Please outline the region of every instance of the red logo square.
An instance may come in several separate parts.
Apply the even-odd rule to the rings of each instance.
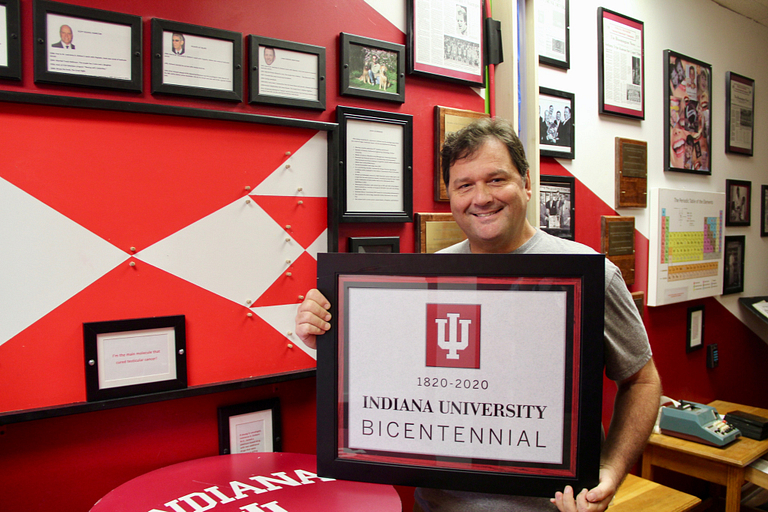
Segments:
[[[480,369],[480,327],[481,305],[439,304],[428,304],[427,308],[426,333],[426,367],[435,367],[471,368]]]

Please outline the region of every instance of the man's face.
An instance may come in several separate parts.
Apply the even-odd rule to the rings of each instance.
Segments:
[[[264,55],[265,61],[268,65],[272,64],[275,58],[275,54],[274,49],[270,48],[266,48],[264,51]]]
[[[561,114],[559,110],[556,114],[556,119],[559,123],[561,120]]]
[[[70,27],[65,25],[60,28],[60,36],[61,40],[64,44],[68,45],[72,42],[73,36],[72,31]]]
[[[566,121],[570,119],[571,115],[570,109],[567,107],[565,107],[564,112],[564,118]]]
[[[173,36],[172,38],[172,42],[173,48],[175,51],[180,51],[182,44],[181,37],[177,36]]]
[[[523,178],[513,163],[505,145],[495,138],[489,138],[474,155],[457,161],[450,169],[450,179],[448,189],[452,215],[469,240],[472,252],[479,253],[496,253],[509,252],[520,246],[525,240],[526,212],[527,204],[531,197],[530,179],[523,182]]]
[[[462,10],[458,10],[457,15],[457,22],[459,30],[462,34],[466,32],[467,26],[466,16],[464,12]]]

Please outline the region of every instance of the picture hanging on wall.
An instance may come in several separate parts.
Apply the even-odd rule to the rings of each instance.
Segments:
[[[600,7],[598,11],[598,61],[599,113],[616,115],[640,119],[644,119],[645,84],[644,79],[644,26],[643,22]]]
[[[751,222],[751,182],[739,180],[726,180],[726,195],[727,209],[726,226],[749,226]]]
[[[19,0],[0,0],[0,78],[15,80],[21,80],[21,49],[20,26],[20,4]]]
[[[540,180],[539,192],[540,196],[540,219],[539,228],[543,231],[559,237],[574,240],[575,236],[575,178],[564,176],[549,176],[541,175]]]
[[[341,58],[340,73],[340,95],[357,96],[375,99],[381,99],[401,103],[405,102],[405,49],[403,45],[353,35],[345,33],[340,34],[340,54]]]
[[[219,455],[224,455],[244,453],[278,452],[282,450],[281,435],[281,418],[279,397],[223,407],[218,408]]]
[[[725,255],[724,274],[723,295],[743,292],[744,288],[745,239],[744,235],[736,236],[724,236]]]
[[[400,238],[396,236],[391,237],[349,237],[349,253],[400,253]]]
[[[754,126],[754,104],[755,82],[751,79],[729,71],[726,75],[726,152],[742,154],[749,156],[753,156]]]
[[[762,238],[768,236],[768,185],[761,185],[761,225],[760,232]]]
[[[567,70],[570,66],[569,17],[569,0],[550,0],[545,2],[537,2],[535,7],[536,11],[535,15],[536,21],[535,31],[536,35],[536,50],[539,57],[539,63]]]
[[[566,159],[575,159],[575,95],[571,93],[540,87],[539,92],[540,140],[540,155]]]
[[[704,336],[703,332],[704,326],[704,304],[700,305],[689,307],[687,311],[687,333],[686,352],[691,352],[703,348],[703,344]]]
[[[152,94],[158,93],[237,101],[242,101],[243,77],[242,64],[243,60],[242,37],[241,33],[153,18],[151,26],[152,34]]]
[[[711,164],[711,82],[712,70],[711,65],[669,50],[664,50],[665,127],[664,132],[665,142],[664,146],[665,170],[685,172],[706,175],[712,175]]]

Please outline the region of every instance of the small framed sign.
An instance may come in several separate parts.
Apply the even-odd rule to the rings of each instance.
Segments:
[[[691,352],[703,348],[704,344],[704,304],[688,308],[687,313],[687,335],[686,352]]]
[[[349,237],[349,253],[400,253],[400,238],[395,236],[393,237]]]
[[[279,397],[242,404],[220,407],[218,411],[219,435],[219,455],[247,453],[272,452],[278,452],[282,450],[281,439],[281,419]]]
[[[0,0],[0,78],[15,80],[21,80],[21,51],[20,22],[20,0]]]

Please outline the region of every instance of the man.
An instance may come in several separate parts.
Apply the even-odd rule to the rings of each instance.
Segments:
[[[372,85],[379,85],[379,75],[381,67],[378,61],[378,56],[373,54],[372,59],[372,63],[369,72],[369,77]]]
[[[185,52],[185,38],[183,34],[179,33],[172,33],[172,53],[175,55],[183,55]]]
[[[71,49],[75,49],[75,45],[72,42],[73,36],[73,32],[70,26],[66,25],[62,25],[60,28],[60,41],[56,43],[52,44],[52,47],[59,48]]]
[[[274,62],[275,58],[275,49],[271,47],[265,47],[264,50],[264,60],[267,65],[271,65]]]
[[[432,512],[485,511],[490,512],[559,510],[563,512],[601,511],[607,508],[622,481],[642,451],[655,422],[660,398],[660,381],[653,362],[647,336],[631,297],[617,267],[606,259],[604,350],[607,376],[618,383],[614,412],[606,441],[601,449],[600,484],[591,490],[584,489],[576,494],[570,485],[550,499],[423,489],[416,489],[416,509]],[[552,236],[531,226],[526,217],[526,209],[532,193],[524,149],[509,123],[496,119],[482,119],[447,137],[441,154],[443,177],[447,187],[453,217],[467,237],[465,241],[440,251],[446,253],[500,253],[533,254],[540,253],[584,254],[595,252],[580,244]],[[316,346],[315,336],[330,329],[330,304],[318,290],[310,290],[297,312],[296,333],[310,347]]]
[[[558,144],[567,147],[571,147],[571,132],[572,128],[571,123],[571,110],[569,106],[564,106],[564,118],[562,122],[558,128]]]

